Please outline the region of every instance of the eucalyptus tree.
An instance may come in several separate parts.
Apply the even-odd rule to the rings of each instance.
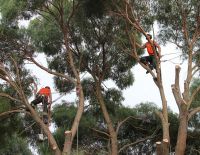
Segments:
[[[185,0],[169,0],[171,1],[161,0],[153,1],[148,4],[147,2],[143,1],[127,1],[125,0],[123,4],[119,3],[117,7],[116,15],[120,15],[122,17],[134,27],[138,31],[142,33],[146,36],[143,23],[148,22],[147,18],[152,15],[159,23],[160,32],[159,39],[165,43],[168,41],[175,44],[178,49],[182,51],[182,58],[187,61],[187,75],[183,85],[184,89],[183,92],[181,92],[179,80],[180,66],[177,65],[175,69],[175,81],[172,85],[172,91],[178,107],[179,109],[179,127],[176,147],[175,152],[178,155],[183,155],[185,151],[188,125],[188,122],[195,113],[199,112],[199,107],[190,110],[190,107],[194,98],[199,92],[199,85],[191,95],[188,87],[190,87],[192,78],[199,72],[199,41],[200,31],[199,27],[200,23],[199,14],[200,2],[196,0],[187,1]],[[169,123],[168,118],[167,103],[166,98],[164,92],[161,75],[161,71],[157,63],[157,67],[156,71],[157,81],[154,82],[158,86],[160,93],[163,107],[161,112],[158,113],[161,119],[163,128],[163,140],[167,140],[168,143],[163,147],[163,154],[168,154],[168,148],[170,140],[169,131]],[[134,38],[131,38],[132,45],[134,51],[136,51]],[[139,61],[137,54],[137,52],[134,52],[134,58]],[[140,2],[142,7],[137,7]],[[148,70],[146,66],[141,65]],[[151,73],[153,77],[156,75]],[[145,12],[146,10],[146,14],[140,12]],[[159,62],[158,58],[157,62]]]
[[[0,146],[0,150],[1,154],[10,154],[19,153],[24,154],[31,155],[31,152],[28,145],[28,141],[25,135],[20,134],[24,129],[25,127],[23,123],[22,118],[23,118],[19,112],[24,112],[16,107],[14,109],[14,105],[17,103],[14,103],[10,100],[4,97],[0,97],[1,102],[0,103],[0,134],[0,141],[1,145]],[[4,90],[1,90],[1,93],[6,92],[5,89],[5,84],[4,86]],[[11,89],[9,88],[6,90],[10,89],[11,92]]]
[[[179,73],[181,68],[177,65],[175,69],[175,82],[172,86],[172,90],[179,110],[179,127],[176,148],[175,153],[178,155],[183,155],[185,151],[186,147],[186,143],[188,126],[189,121],[195,113],[199,112],[200,107],[191,108],[194,103],[193,101],[195,97],[199,94],[200,86],[197,86],[195,90],[190,94],[190,88],[192,80],[199,71],[200,70],[199,63],[200,65],[199,52],[199,48],[200,40],[199,42],[200,34],[200,17],[199,19],[200,13],[200,2],[196,0],[188,1],[182,1],[178,0],[174,1],[156,1],[157,3],[156,7],[157,19],[161,26],[160,32],[160,36],[163,42],[167,42],[168,41],[174,43],[177,47],[182,53],[182,57],[187,63],[187,69],[186,78],[182,85],[184,89],[182,93],[180,88],[181,86]]]
[[[66,22],[66,16],[61,13],[65,13],[67,7],[63,8],[61,4],[55,8],[62,16],[56,16],[52,12],[48,12],[55,17],[58,22],[53,22],[49,20],[49,15],[47,14],[44,19],[44,23],[41,23],[38,19],[34,20],[30,26],[31,37],[35,46],[39,47],[40,50],[44,50],[49,55],[54,56],[49,60],[49,65],[51,69],[68,73],[72,75],[71,73],[77,71],[69,67],[71,62],[71,56],[75,57],[74,61],[80,73],[89,73],[89,77],[83,81],[84,88],[84,95],[86,92],[86,99],[89,99],[89,103],[95,103],[99,104],[102,110],[108,130],[109,135],[108,144],[111,139],[111,147],[110,154],[118,154],[117,134],[115,130],[115,124],[113,124],[108,112],[108,107],[120,106],[122,100],[121,93],[119,89],[123,90],[133,83],[133,77],[130,69],[135,63],[133,59],[128,55],[121,52],[123,48],[117,44],[123,40],[125,47],[128,43],[124,37],[126,33],[123,29],[127,26],[126,24],[109,16],[97,12],[94,15],[94,8],[86,9],[87,2],[80,1],[80,7],[77,12],[73,12],[76,18],[72,18],[69,14],[70,20]],[[113,89],[103,90],[103,83],[108,80],[111,80],[115,82],[118,89]],[[63,53],[63,49],[60,45],[64,38],[64,44],[66,48],[67,52],[71,51],[73,55],[66,57],[63,54],[65,54],[65,48]],[[101,11],[105,6],[100,1],[99,5],[95,5],[95,7],[100,8]],[[67,84],[65,80],[60,79],[56,79],[58,83],[62,83],[66,86]],[[63,34],[63,38],[58,39],[59,33]],[[49,52],[54,49],[57,52]],[[64,59],[69,61],[59,61]],[[52,33],[48,33],[50,29]],[[57,23],[59,27],[56,28]],[[59,89],[64,89],[60,87]]]
[[[65,132],[66,139],[63,150],[63,154],[70,154],[71,144],[75,135],[80,119],[82,115],[84,101],[82,89],[80,82],[79,72],[74,63],[72,49],[70,46],[70,39],[69,35],[70,29],[70,20],[76,8],[76,4],[71,1],[67,1],[62,0],[56,1],[46,1],[48,0],[40,1],[17,1],[14,0],[10,1],[0,1],[1,5],[1,40],[5,45],[5,52],[8,46],[13,46],[14,44],[13,50],[20,55],[20,59],[23,63],[24,59],[25,59],[34,63],[39,67],[44,70],[51,74],[58,76],[57,81],[60,79],[64,79],[70,84],[68,90],[70,90],[76,86],[78,91],[79,100],[79,104],[76,116],[70,132]],[[27,108],[30,110],[31,116],[39,125],[43,129],[45,134],[48,135],[48,138],[51,148],[55,154],[61,154],[60,148],[58,148],[57,144],[53,136],[48,128],[42,121],[39,116],[35,111],[30,105],[22,87],[22,82],[25,82],[21,78],[21,69],[17,61],[11,56],[12,64],[15,70],[14,75],[15,77],[16,75],[17,83],[14,81],[12,73],[4,68],[1,68],[1,78],[12,86],[16,91],[20,100],[16,99],[4,94],[3,95],[10,98],[10,99],[18,101]],[[63,61],[66,61],[67,66],[66,70],[70,70],[69,74],[65,74],[61,69],[60,72],[55,72],[43,66],[36,62],[34,58],[35,52],[39,52],[37,51],[46,53],[49,57],[53,55],[62,55]],[[36,18],[31,25],[35,25],[37,27],[31,27],[27,34],[25,31],[20,36],[14,35],[19,33],[13,33],[17,29],[18,31],[18,24],[20,19],[29,19],[32,17]],[[49,29],[46,31],[44,29],[48,27],[54,29]],[[56,30],[56,31],[51,34],[50,30]],[[39,40],[33,37],[38,35]],[[39,25],[42,27],[37,31]],[[46,21],[47,25],[42,25]],[[11,29],[13,31],[7,31],[7,29]],[[37,45],[38,41],[41,42]],[[48,34],[44,34],[47,32],[48,30]],[[70,138],[66,137],[70,135]],[[41,22],[37,21],[41,20]],[[41,34],[43,35],[41,38]],[[50,25],[53,27],[48,26]]]
[[[198,138],[200,134],[199,128],[200,124],[200,112],[198,112],[194,115],[193,115],[188,123],[188,130],[187,141],[187,145],[185,153],[188,154],[198,154],[200,150],[199,147],[199,143]],[[198,87],[200,83],[199,78],[200,77],[195,77],[197,78],[193,78],[192,83],[190,87],[190,94],[194,94],[193,93]],[[199,92],[194,98],[194,100],[192,101],[191,108],[189,109],[193,109],[198,107],[199,105],[200,99]]]
[[[24,96],[30,97],[31,93],[31,89],[29,86],[33,79],[30,75],[29,71],[25,69],[23,55],[21,51],[20,47],[14,40],[19,38],[22,34],[19,32],[17,27],[6,27],[7,26],[11,26],[10,23],[6,22],[2,18],[0,28],[1,32],[0,39],[0,46],[1,54],[0,58],[1,62],[0,67],[0,97],[1,101],[0,106],[0,118],[1,126],[0,124],[1,136],[1,145],[0,149],[2,154],[17,153],[27,154],[31,154],[28,145],[27,140],[24,135],[20,134],[26,127],[23,122],[24,114],[27,114],[25,107],[27,103]],[[23,41],[19,39],[18,42]],[[21,52],[17,52],[18,49]]]
[[[164,89],[163,84],[161,73],[161,69],[159,57],[155,57],[156,61],[156,73],[152,72],[150,68],[142,63],[141,63],[139,55],[140,53],[138,50],[138,42],[135,38],[137,37],[134,35],[138,33],[141,34],[145,37],[147,38],[147,31],[151,31],[152,25],[155,19],[155,15],[152,9],[153,3],[154,5],[153,1],[136,1],[127,1],[129,0],[117,1],[113,0],[112,2],[111,0],[112,5],[111,10],[111,14],[117,18],[121,17],[122,19],[132,26],[132,28],[136,33],[134,34],[133,32],[126,29],[127,33],[127,38],[128,38],[131,45],[131,46],[127,48],[129,51],[128,53],[145,69],[150,72],[154,80],[154,82],[157,87],[158,88],[162,103],[162,111],[157,111],[157,114],[161,120],[163,132],[162,145],[162,154],[167,155],[169,152],[169,141],[170,143],[169,126],[168,115],[167,106],[167,102]],[[154,52],[156,56],[156,51],[154,47]]]
[[[152,110],[158,109],[155,104],[149,103],[142,103],[133,108],[121,106],[110,109],[108,107],[108,112],[111,117],[113,124],[116,124],[116,129],[118,136],[118,141],[119,151],[118,151],[120,155],[130,154],[155,153],[155,145],[153,145],[157,140],[160,136],[161,132],[161,126],[159,121],[156,117],[152,117],[155,112]],[[89,105],[85,108],[85,112],[79,125],[78,135],[75,139],[76,143],[73,144],[73,150],[77,149],[84,151],[87,155],[100,154],[107,154],[108,136],[107,132],[107,128],[103,120],[104,118],[101,112],[100,107],[96,107],[96,109],[93,105]],[[63,145],[64,138],[61,133],[63,131],[71,125],[73,120],[75,107],[68,103],[64,103],[61,105],[55,105],[53,112],[53,119],[55,123],[59,130],[56,131],[55,136],[59,140],[59,145]]]
[[[112,108],[120,106],[123,99],[122,96],[121,90],[125,89],[131,85],[132,85],[134,79],[131,70],[135,62],[130,56],[125,53],[123,47],[119,44],[123,39],[124,46],[129,46],[126,37],[125,39],[126,34],[125,27],[130,27],[125,23],[119,19],[115,19],[107,14],[105,9],[103,13],[97,10],[102,10],[107,7],[105,3],[98,1],[98,5],[93,5],[95,2],[89,1],[81,3],[84,5],[82,13],[81,10],[77,16],[77,26],[81,30],[78,38],[82,39],[84,46],[84,53],[77,53],[78,56],[82,58],[82,63],[80,71],[88,73],[88,77],[83,82],[84,90],[86,99],[88,99],[89,103],[100,107],[104,117],[105,121],[106,127],[108,131],[108,145],[110,142],[110,148],[109,153],[115,155],[113,154],[118,154],[118,144],[116,126],[112,120],[112,116],[111,111],[116,111]],[[115,84],[116,88],[107,88],[105,83],[109,80]]]

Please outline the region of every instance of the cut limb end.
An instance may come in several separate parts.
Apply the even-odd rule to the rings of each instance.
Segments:
[[[54,150],[58,149],[57,148],[55,145],[51,148]]]
[[[168,143],[169,142],[168,139],[163,139],[163,142]]]

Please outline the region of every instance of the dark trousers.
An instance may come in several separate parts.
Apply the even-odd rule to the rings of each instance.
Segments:
[[[46,96],[42,95],[37,95],[35,99],[31,102],[32,105],[36,105],[40,103],[44,104],[43,105],[43,112],[46,112],[47,114],[48,110],[47,108],[48,102],[48,98]]]
[[[144,64],[149,66],[151,70],[156,69],[156,61],[154,56],[152,55],[148,55],[150,56],[145,56],[140,58],[140,61]]]

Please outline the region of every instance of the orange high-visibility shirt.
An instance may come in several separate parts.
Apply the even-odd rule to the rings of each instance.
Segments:
[[[51,93],[51,90],[47,88],[41,88],[38,93],[41,95],[45,95],[45,96],[49,97]]]
[[[147,51],[149,55],[154,55],[154,53],[151,43],[147,42],[146,45]]]

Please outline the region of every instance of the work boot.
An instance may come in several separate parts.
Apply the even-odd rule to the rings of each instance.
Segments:
[[[35,105],[31,103],[32,108],[35,109]]]
[[[155,80],[153,81],[157,82],[157,77],[156,77],[152,79]]]
[[[48,116],[47,115],[43,115],[43,120],[44,124],[48,124]]]
[[[151,70],[153,70],[153,68],[154,70],[153,65],[150,64],[148,65]],[[148,72],[150,71],[146,71],[146,74],[150,73]]]
[[[152,71],[154,68],[152,64],[149,64],[149,67]]]

